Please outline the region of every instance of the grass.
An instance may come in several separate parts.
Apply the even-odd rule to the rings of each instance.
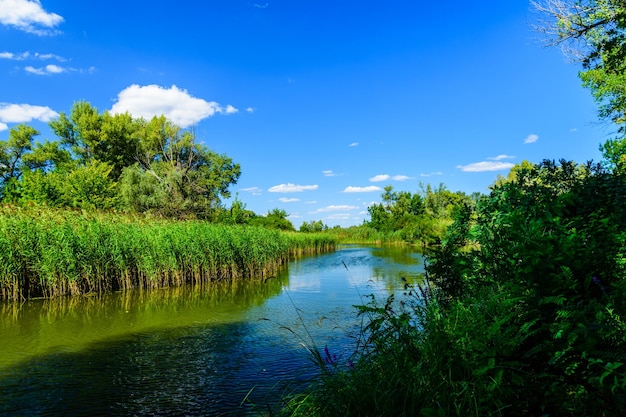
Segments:
[[[277,269],[292,257],[334,250],[335,239],[328,235],[288,233],[256,227],[219,225],[200,221],[173,221],[107,213],[84,212],[72,210],[55,210],[47,208],[5,206],[0,208],[0,299],[20,299],[103,292],[136,288],[151,288],[218,281],[268,277],[276,273]]]

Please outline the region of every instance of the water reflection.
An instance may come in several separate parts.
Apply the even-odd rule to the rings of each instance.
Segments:
[[[282,394],[302,388],[317,373],[303,344],[311,347],[328,348],[344,362],[352,350],[361,325],[353,305],[361,303],[366,295],[372,293],[382,298],[402,288],[400,277],[418,277],[423,269],[420,256],[405,249],[347,246],[333,253],[295,260],[276,277],[264,281],[240,283],[218,287],[188,287],[95,296],[32,301],[22,304],[0,304],[0,415],[86,416],[91,415],[260,415],[279,406]]]
[[[240,282],[169,288],[150,291],[134,291],[93,296],[65,297],[46,300],[34,300],[23,303],[0,303],[0,344],[3,353],[0,357],[0,369],[21,360],[48,352],[64,352],[79,351],[93,342],[156,329],[160,329],[244,321],[246,312],[250,307],[262,305],[268,298],[278,295],[288,283],[288,270],[284,269],[277,277],[263,281]]]

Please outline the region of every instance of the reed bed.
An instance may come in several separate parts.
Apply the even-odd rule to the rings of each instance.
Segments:
[[[151,288],[253,278],[264,278],[275,274],[280,266],[292,257],[325,252],[335,249],[335,240],[327,235],[288,233],[256,227],[213,224],[201,221],[174,221],[106,213],[83,212],[72,210],[55,210],[47,208],[5,206],[0,208],[0,299],[25,299],[35,297],[51,297],[70,294],[97,293],[135,288]]]

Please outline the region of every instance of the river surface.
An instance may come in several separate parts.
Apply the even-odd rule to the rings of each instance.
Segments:
[[[422,256],[410,249],[393,247],[341,246],[336,252],[292,261],[277,276],[265,280],[208,287],[189,287],[32,301],[24,303],[0,303],[0,416],[93,416],[104,415],[127,416],[141,415],[162,416],[247,416],[268,415],[280,408],[281,398],[303,389],[318,373],[308,349],[328,350],[341,366],[347,364],[362,323],[353,305],[368,302],[371,293],[383,304],[389,294],[403,292],[403,278],[418,283],[423,273]]]

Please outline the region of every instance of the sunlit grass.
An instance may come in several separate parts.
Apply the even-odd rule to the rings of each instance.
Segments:
[[[288,233],[256,227],[219,225],[200,221],[175,221],[105,213],[82,212],[71,210],[54,210],[47,208],[3,206],[0,210],[0,299],[13,299],[90,293],[135,288],[148,288],[249,278],[263,278],[276,273],[277,269],[291,257],[324,252],[334,249],[335,239],[329,235]]]

